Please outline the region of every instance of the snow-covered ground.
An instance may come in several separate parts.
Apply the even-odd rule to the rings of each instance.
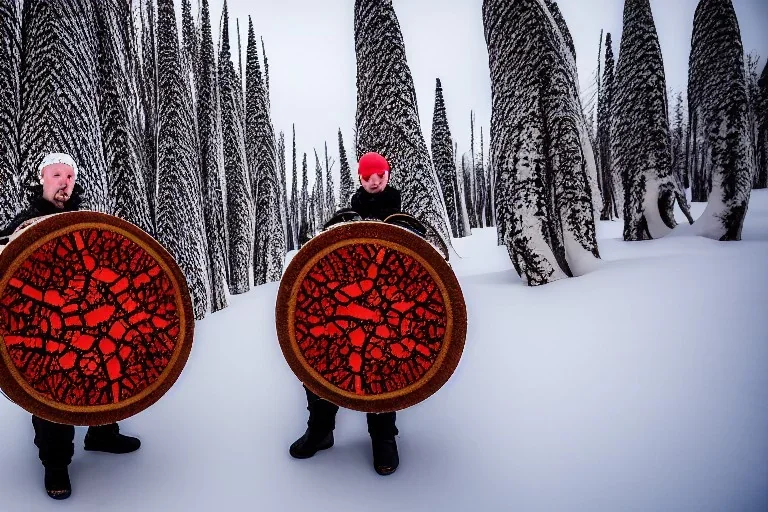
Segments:
[[[140,451],[124,456],[88,453],[82,451],[83,427],[76,432],[76,455],[70,469],[74,496],[60,503],[45,496],[28,413],[0,397],[0,510],[7,512],[58,510],[97,511],[433,511],[768,511],[768,191],[753,192],[741,242],[720,243],[681,232],[660,240],[629,243],[621,241],[621,222],[603,222],[599,228],[601,266],[587,275],[535,288],[524,287],[514,271],[503,247],[496,247],[494,230],[477,230],[472,237],[454,242],[463,259],[454,263],[468,305],[469,327],[464,355],[454,377],[432,398],[398,414],[401,466],[395,475],[380,478],[373,470],[364,414],[342,410],[338,418],[335,447],[305,461],[291,459],[287,448],[305,429],[306,414],[304,392],[282,357],[274,330],[274,303],[278,286],[274,282],[232,299],[232,306],[198,323],[192,356],[176,386],[152,408],[122,423],[123,432],[138,434],[144,443]],[[702,213],[704,204],[694,204],[694,216]]]

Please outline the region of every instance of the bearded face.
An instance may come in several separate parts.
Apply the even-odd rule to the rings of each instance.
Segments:
[[[66,164],[60,163],[54,163],[43,168],[42,173],[43,197],[60,209],[64,208],[65,204],[71,196],[74,188],[76,179],[74,171],[72,167]]]

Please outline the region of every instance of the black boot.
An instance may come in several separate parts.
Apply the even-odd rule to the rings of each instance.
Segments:
[[[136,438],[124,435],[119,433],[119,427],[116,423],[106,425],[89,427],[84,440],[84,449],[88,451],[99,451],[116,454],[123,454],[132,452],[138,450],[141,444],[140,440]]]
[[[335,425],[335,417],[339,407],[320,398],[305,387],[310,415],[308,422],[308,427],[303,435],[290,446],[289,452],[292,457],[299,459],[305,459],[314,456],[318,451],[327,449],[332,447],[334,443],[333,432]]]
[[[303,436],[294,442],[290,447],[289,452],[292,457],[299,459],[305,459],[314,456],[318,451],[327,449],[333,447],[334,441],[332,430],[323,436],[323,432],[317,432],[307,428]]]
[[[399,432],[395,424],[396,418],[396,412],[388,412],[390,413],[373,414],[371,413],[367,414],[368,430],[372,440],[373,462],[375,471],[380,475],[388,475],[394,473],[399,465],[399,456],[395,437]]]
[[[72,490],[67,467],[46,467],[44,481],[45,486],[48,496],[54,499],[59,500],[66,499],[71,496]]]
[[[380,475],[388,475],[395,472],[399,464],[399,456],[396,441],[394,437],[388,438],[372,437],[373,463],[375,471]]]
[[[72,490],[67,468],[71,461],[74,451],[73,441],[75,432],[74,426],[51,422],[33,415],[32,422],[35,431],[34,442],[39,449],[39,457],[45,469],[44,483],[47,493],[51,498],[59,500],[68,498],[71,494]]]

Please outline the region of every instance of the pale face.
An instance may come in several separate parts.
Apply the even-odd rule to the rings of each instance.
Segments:
[[[384,190],[388,184],[389,178],[389,171],[384,171],[383,173],[377,174],[373,174],[366,180],[361,175],[360,180],[361,184],[366,191],[373,194],[378,193]]]
[[[74,171],[72,167],[66,164],[60,163],[57,163],[46,166],[42,171],[43,197],[60,209],[64,208],[66,202],[71,196],[76,182]]]

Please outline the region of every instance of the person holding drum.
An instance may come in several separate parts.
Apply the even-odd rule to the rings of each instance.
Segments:
[[[365,219],[375,219],[383,221],[389,216],[401,212],[401,196],[399,191],[388,184],[390,173],[390,166],[386,159],[378,153],[371,152],[363,155],[359,160],[358,171],[361,186],[351,198],[351,208],[340,210],[325,226],[345,220],[351,215]],[[309,414],[308,427],[304,435],[292,444],[289,451],[294,458],[303,459],[314,456],[318,451],[330,448],[334,443],[333,433],[338,406],[321,398],[304,386],[307,398]],[[399,464],[399,458],[395,436],[399,433],[396,424],[396,412],[386,413],[367,413],[368,430],[372,440],[374,470],[381,475],[388,475],[395,472]]]
[[[17,215],[5,229],[0,230],[0,244],[8,242],[1,237],[8,237],[16,231],[30,225],[37,218],[53,214],[78,210],[83,200],[83,189],[77,182],[77,166],[70,155],[62,153],[50,153],[44,157],[38,167],[40,184],[31,189],[33,199],[29,207]],[[56,499],[65,499],[71,495],[71,485],[68,472],[68,467],[74,453],[74,426],[54,423],[33,415],[32,422],[35,433],[34,442],[39,450],[39,457],[45,469],[45,488],[50,497]],[[140,448],[140,439],[120,434],[117,423],[107,425],[89,427],[84,441],[85,449],[91,451],[99,451],[119,454],[132,452]]]

